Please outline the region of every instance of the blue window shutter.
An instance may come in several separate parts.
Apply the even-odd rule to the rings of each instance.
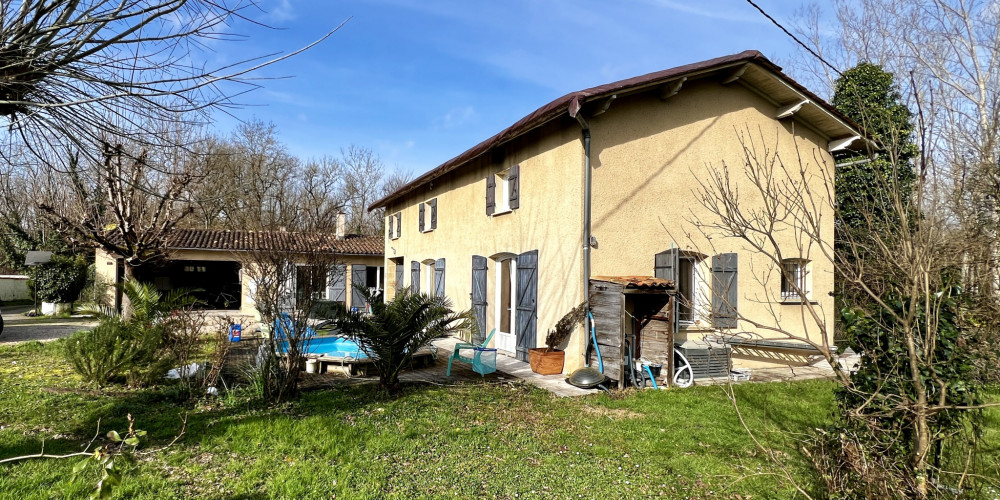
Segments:
[[[495,206],[496,182],[495,175],[491,173],[487,175],[486,182],[486,213],[488,216],[495,214]]]
[[[737,328],[738,312],[737,268],[738,260],[736,253],[724,253],[712,257],[712,327],[728,329]]]
[[[480,342],[485,338],[486,332],[487,290],[487,260],[484,256],[472,255],[472,291],[471,295],[472,303],[472,309],[477,321],[480,337],[473,340]]]
[[[516,307],[515,321],[516,325],[515,339],[516,345],[516,356],[519,360],[528,361],[528,350],[536,347],[537,329],[537,312],[538,306],[537,301],[538,279],[538,251],[534,250],[517,256]]]
[[[415,294],[420,293],[420,263],[416,261],[411,261],[411,292]]]
[[[418,227],[419,231],[423,233],[425,226],[424,220],[425,212],[425,206],[424,202],[419,204]]]
[[[437,225],[437,202],[436,198],[431,200],[430,200],[429,204],[430,208],[430,229],[432,230],[436,229]]]
[[[346,298],[346,285],[345,281],[346,275],[346,266],[340,265],[334,265],[331,269],[328,281],[328,300],[339,302],[345,302]]]
[[[669,280],[677,280],[677,274],[679,266],[678,262],[679,258],[679,249],[673,248],[655,255],[654,260],[654,276],[658,278]]]
[[[519,165],[512,166],[508,175],[509,197],[509,209],[515,209],[519,208]]]
[[[364,307],[365,301],[365,297],[362,290],[358,288],[365,286],[366,282],[367,273],[365,265],[356,264],[352,264],[351,287],[352,291],[352,295],[351,307]]]
[[[395,266],[396,288],[397,292],[404,288],[404,262],[401,258]]]
[[[435,260],[434,273],[434,295],[437,297],[445,297],[445,258]]]

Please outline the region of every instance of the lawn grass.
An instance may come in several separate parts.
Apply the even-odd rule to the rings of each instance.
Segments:
[[[684,390],[652,391],[562,399],[526,385],[506,383],[408,387],[403,397],[389,398],[366,386],[307,392],[295,402],[278,407],[259,407],[240,395],[193,402],[180,398],[172,387],[98,394],[88,391],[62,360],[59,342],[0,348],[0,458],[37,452],[44,438],[47,453],[75,452],[93,436],[99,418],[103,430],[125,430],[128,412],[150,436],[139,450],[154,450],[169,443],[180,429],[182,415],[188,414],[186,436],[166,450],[139,456],[125,466],[124,482],[115,495],[124,498],[409,498],[453,496],[463,498],[598,498],[693,497],[794,498],[794,487],[749,438],[722,386]],[[834,407],[831,381],[735,385],[735,394],[747,426],[789,464],[789,471],[806,490],[818,488],[812,471],[799,449],[801,435],[830,421]],[[63,498],[86,494],[94,482],[71,482],[72,460],[36,460],[0,466],[0,498]],[[1000,412],[994,412],[986,438],[996,437],[1000,425]]]

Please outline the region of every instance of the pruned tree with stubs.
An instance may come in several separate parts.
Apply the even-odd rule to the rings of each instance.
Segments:
[[[52,173],[63,178],[70,188],[66,196],[57,202],[45,200],[37,205],[43,215],[71,241],[93,245],[124,260],[126,278],[132,278],[134,268],[164,258],[166,236],[193,210],[182,198],[193,178],[176,165],[152,165],[149,151],[132,152],[122,144],[103,143],[101,150],[103,161],[91,162],[77,154],[70,157],[66,173]]]

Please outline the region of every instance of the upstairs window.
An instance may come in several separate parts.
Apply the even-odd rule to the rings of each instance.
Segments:
[[[519,165],[515,165],[504,171],[488,175],[487,179],[486,194],[486,214],[490,216],[503,214],[519,208]]]
[[[390,239],[396,239],[400,237],[401,231],[401,212],[397,212],[389,215],[387,219],[388,235]]]
[[[419,204],[418,225],[419,232],[428,232],[437,228],[437,200],[434,198]]]
[[[809,299],[809,282],[808,261],[803,259],[784,259],[781,265],[782,270],[781,283],[781,296],[783,300],[790,301],[797,301]]]

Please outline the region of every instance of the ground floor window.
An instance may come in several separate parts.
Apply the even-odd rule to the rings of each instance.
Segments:
[[[700,259],[694,255],[682,255],[678,257],[677,289],[678,303],[677,309],[679,322],[689,324],[693,323],[697,320],[698,292],[700,285],[700,276],[698,270],[698,266]]]
[[[194,307],[204,309],[239,310],[242,303],[241,267],[240,262],[228,261],[189,260],[172,260],[160,265],[147,265],[137,268],[134,273],[136,279],[143,282],[153,283],[159,291],[164,292],[177,289],[187,289],[200,302]]]
[[[783,300],[799,300],[807,298],[809,293],[808,288],[808,261],[801,259],[784,259],[782,263],[781,296]]]
[[[305,302],[309,300],[313,301],[326,299],[328,269],[321,266],[306,266],[296,266],[296,298],[299,308],[304,307]]]

